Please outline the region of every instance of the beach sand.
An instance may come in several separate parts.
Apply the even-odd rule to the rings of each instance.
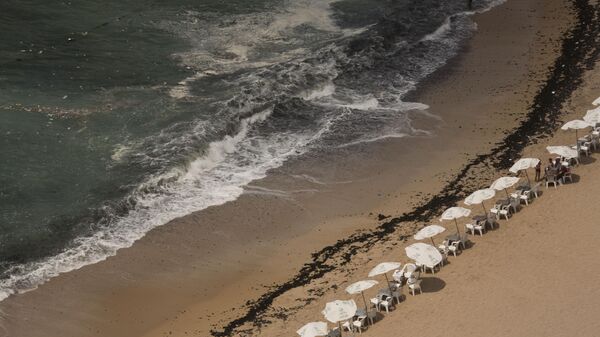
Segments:
[[[376,235],[368,235],[387,220],[378,221],[377,214],[400,216],[439,193],[466,165],[491,149],[522,121],[560,52],[561,37],[575,22],[571,9],[563,1],[513,0],[475,18],[479,28],[462,53],[422,85],[410,98],[430,105],[429,113],[440,117],[432,136],[389,140],[341,150],[324,161],[322,156],[306,157],[288,163],[262,180],[253,183],[239,200],[178,219],[149,233],[132,247],[107,260],[55,278],[33,291],[12,297],[0,303],[6,336],[210,336],[210,331],[230,335],[290,336],[305,322],[322,319],[319,313],[327,300],[350,297],[342,293],[343,286],[365,277],[370,267],[383,260],[405,261],[402,235],[411,235],[424,222],[409,221]],[[409,299],[366,333],[379,336],[395,329],[427,329],[428,335],[455,333],[527,335],[563,335],[568,331],[593,332],[593,278],[582,273],[593,273],[593,206],[581,199],[594,191],[594,163],[575,168],[582,181],[548,192],[498,229],[481,238],[474,238],[475,245],[424,284],[425,294]],[[579,117],[588,107],[598,86],[590,69],[566,110]],[[479,177],[468,180],[475,188],[501,173],[482,163]],[[424,128],[435,119],[415,111],[413,121],[415,127]],[[524,151],[545,159],[544,140]],[[558,132],[552,144],[562,144],[573,135]],[[548,324],[533,324],[543,318]],[[427,213],[414,219],[425,220]],[[471,187],[462,183],[461,190]]]

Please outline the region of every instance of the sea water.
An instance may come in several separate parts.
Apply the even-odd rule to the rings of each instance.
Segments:
[[[390,137],[413,137],[427,132],[412,127],[408,111],[425,110],[425,104],[404,101],[406,94],[458,52],[462,42],[476,29],[465,0],[340,0],[243,0],[103,1],[79,0],[56,2],[37,0],[7,0],[0,2],[0,298],[31,289],[53,276],[102,260],[131,245],[151,229],[185,214],[236,199],[250,181],[264,177],[270,169],[281,166],[287,159],[323,149],[349,147]],[[489,9],[500,1],[474,1],[478,11]]]

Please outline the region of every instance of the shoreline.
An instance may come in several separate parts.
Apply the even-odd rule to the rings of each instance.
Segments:
[[[323,276],[332,270],[332,266],[338,262],[328,263],[337,256],[341,256],[342,260],[349,262],[358,251],[368,250],[382,241],[386,241],[386,237],[395,232],[400,223],[405,221],[414,222],[421,222],[436,211],[426,207],[433,205],[438,207],[442,207],[444,202],[450,202],[454,199],[460,198],[456,195],[452,196],[452,189],[444,190],[445,197],[436,197],[430,200],[429,202],[413,211],[400,217],[394,218],[382,224],[378,224],[368,216],[353,220],[359,223],[368,219],[371,223],[375,223],[379,228],[374,231],[361,234],[352,235],[347,239],[338,241],[335,245],[324,248],[316,255],[312,254],[312,261],[306,270],[302,271],[294,277],[290,283],[284,283],[283,286],[259,298],[257,306],[250,305],[248,313],[245,317],[234,319],[228,323],[216,328],[213,335],[220,336],[230,335],[236,328],[243,327],[249,323],[260,328],[261,320],[267,319],[262,316],[272,303],[279,295],[308,283]],[[460,183],[468,178],[470,170],[474,167],[486,163],[488,159],[497,154],[501,154],[505,159],[501,160],[496,168],[503,167],[499,165],[507,165],[506,158],[509,158],[509,152],[502,152],[501,147],[493,149],[491,153],[479,155],[466,166],[456,179],[447,186],[457,187],[463,191],[469,187]],[[526,128],[518,133],[515,140],[517,145],[524,147],[526,144],[522,138],[525,134]],[[147,248],[152,250],[151,244],[156,238],[145,239]],[[62,284],[61,287],[69,284],[69,281],[53,281],[48,284]],[[380,147],[395,147],[397,142],[392,141],[387,145],[376,145]],[[88,270],[92,269],[96,269],[100,268],[91,266],[84,268],[78,274],[84,273]],[[355,230],[352,228],[343,227],[341,232],[347,232],[351,233]],[[70,279],[75,283],[74,276],[61,276],[61,280]],[[159,231],[161,234],[172,232],[172,227]],[[137,259],[137,262],[142,262],[143,258],[147,257],[147,254],[142,254],[142,257]],[[44,291],[51,286],[43,286],[37,291]],[[366,227],[362,224],[355,224],[357,228]],[[546,94],[544,99],[552,98],[555,95],[549,96]],[[531,112],[530,121],[532,116],[540,116]],[[151,254],[150,258],[156,258],[156,254]],[[141,248],[133,246],[133,250],[138,250]],[[349,246],[349,251],[341,248]],[[148,335],[156,335],[151,330]],[[363,245],[357,247],[355,243],[360,243]],[[180,308],[188,308],[185,304]],[[538,112],[543,112],[541,106]],[[161,244],[167,241],[161,241],[157,242]],[[0,304],[0,308],[4,307],[5,305]],[[103,325],[100,320],[99,325]],[[129,263],[135,263],[135,260]],[[561,117],[557,115],[556,118]],[[122,259],[122,257],[116,257]]]
[[[251,305],[246,316],[231,322],[221,331],[211,331],[212,335],[219,337],[229,336],[244,323],[251,322],[260,329],[260,312],[268,309],[273,299],[291,289],[305,285],[323,276],[327,271],[326,261],[331,259],[332,251],[343,255],[342,261],[335,261],[339,265],[348,264],[358,249],[355,247],[347,248],[357,243],[364,244],[359,249],[370,250],[374,244],[380,243],[396,231],[401,224],[430,222],[446,208],[454,206],[474,189],[486,187],[468,185],[467,180],[475,174],[482,174],[476,168],[481,165],[493,167],[493,173],[502,170],[506,171],[520,155],[530,142],[530,138],[541,139],[551,137],[559,126],[559,120],[563,115],[560,110],[580,84],[585,68],[593,67],[600,54],[600,48],[594,48],[594,34],[588,34],[586,27],[593,26],[593,18],[585,13],[590,9],[585,6],[574,6],[576,10],[577,24],[571,31],[566,33],[562,45],[562,52],[553,65],[553,70],[545,84],[538,92],[524,121],[506,137],[500,145],[491,149],[489,153],[481,154],[466,164],[456,177],[445,185],[441,192],[441,196],[436,196],[412,210],[379,225],[375,231],[353,235],[312,254],[313,261],[300,270],[290,283],[284,284],[271,293],[265,295]],[[400,241],[405,241],[412,235],[400,235]],[[581,45],[581,37],[588,37]],[[560,67],[565,64],[576,66]],[[350,250],[344,255],[344,249]],[[413,95],[418,98],[418,92]]]

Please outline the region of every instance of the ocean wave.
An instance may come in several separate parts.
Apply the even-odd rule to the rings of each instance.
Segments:
[[[170,125],[159,134],[129,143],[119,144],[112,153],[113,165],[133,165],[162,168],[146,179],[127,196],[127,212],[121,213],[106,205],[102,210],[107,218],[91,234],[77,238],[61,253],[38,261],[12,266],[0,281],[0,298],[32,289],[52,277],[114,256],[118,249],[130,246],[153,228],[190,213],[237,199],[251,181],[265,177],[269,170],[279,167],[289,158],[302,155],[314,149],[348,147],[389,138],[429,136],[431,131],[412,128],[410,112],[418,111],[426,115],[427,106],[417,102],[403,102],[404,95],[458,52],[461,43],[476,27],[465,13],[451,16],[432,32],[414,41],[400,40],[389,46],[380,44],[380,36],[367,36],[367,29],[340,29],[331,18],[328,2],[307,0],[275,12],[236,16],[224,23],[217,23],[206,13],[188,12],[183,22],[160,22],[161,27],[187,38],[193,50],[173,56],[195,73],[168,90],[174,100],[195,99],[194,89],[209,78],[216,77],[232,92],[226,99],[210,102],[215,114],[211,120],[194,120]],[[315,33],[319,42],[308,44],[295,34],[298,26]],[[363,36],[369,42],[365,48],[357,44],[350,49],[348,36]],[[255,188],[249,192],[284,196],[280,191],[269,191]],[[186,160],[172,161],[182,153],[187,155]]]

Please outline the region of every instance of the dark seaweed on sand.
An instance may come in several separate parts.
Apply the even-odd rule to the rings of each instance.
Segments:
[[[368,250],[376,244],[389,238],[402,224],[428,221],[448,207],[454,205],[474,188],[469,183],[482,167],[492,168],[498,170],[508,169],[529,143],[552,135],[560,123],[561,109],[575,91],[582,83],[584,72],[592,69],[600,54],[600,22],[599,17],[600,6],[590,4],[585,0],[571,0],[577,23],[563,36],[561,53],[549,70],[547,80],[538,91],[525,118],[519,126],[511,131],[505,138],[487,153],[479,155],[469,162],[439,193],[412,210],[379,225],[375,230],[358,233],[339,241],[334,245],[326,247],[312,254],[312,261],[304,265],[292,279],[276,286],[256,300],[247,303],[244,315],[210,332],[215,337],[231,336],[234,332],[251,334],[250,330],[238,331],[249,324],[255,329],[269,323],[267,313],[275,299],[292,289],[306,285],[333,270],[348,263],[357,252]],[[277,319],[286,318],[286,313],[276,312]]]

